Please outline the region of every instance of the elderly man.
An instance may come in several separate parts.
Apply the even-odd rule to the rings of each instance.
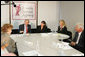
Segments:
[[[76,31],[75,36],[73,40],[70,44],[72,47],[84,53],[84,28],[83,24],[77,24],[75,28]]]
[[[29,20],[27,18],[24,22],[24,24],[21,24],[19,27],[20,34],[21,33],[31,33],[31,25],[29,24]]]

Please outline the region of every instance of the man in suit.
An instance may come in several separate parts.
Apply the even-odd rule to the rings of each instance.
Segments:
[[[81,24],[77,24],[75,28],[75,29],[77,32],[76,31],[75,36],[73,40],[70,44],[72,47],[84,53],[84,26]]]
[[[27,18],[24,22],[24,24],[21,24],[19,27],[20,34],[21,33],[31,33],[31,25],[29,24],[29,20]]]

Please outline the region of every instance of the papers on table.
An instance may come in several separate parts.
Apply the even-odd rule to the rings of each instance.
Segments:
[[[68,43],[64,43],[66,42],[61,43],[57,43],[53,42],[53,47],[54,45],[57,49],[57,47],[63,49],[63,50],[74,49],[68,45],[70,44]]]
[[[5,47],[4,51],[2,48],[1,51],[1,55],[8,53],[7,49]]]
[[[48,34],[44,33],[42,33],[41,36],[43,37],[50,36]]]
[[[33,46],[33,42],[31,42],[25,41],[26,44],[30,46]]]
[[[23,52],[24,57],[25,56],[44,56],[42,55],[35,50],[31,50],[33,51]]]
[[[74,54],[71,56],[84,56],[84,54]]]

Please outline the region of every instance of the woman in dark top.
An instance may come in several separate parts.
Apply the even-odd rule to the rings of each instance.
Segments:
[[[58,32],[57,30],[58,33],[67,34],[67,28],[65,24],[65,21],[64,20],[60,20],[59,24],[61,25],[58,27]]]
[[[46,33],[47,32],[47,28],[46,23],[45,21],[42,21],[40,26],[37,27],[37,32],[40,33]]]

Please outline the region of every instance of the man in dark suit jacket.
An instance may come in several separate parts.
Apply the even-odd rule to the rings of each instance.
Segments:
[[[76,49],[84,53],[84,29],[82,25],[76,25],[75,29],[77,32],[76,31],[75,36],[73,40],[70,44],[70,46],[71,46]]]
[[[29,25],[29,21],[30,20],[26,19],[24,24],[21,24],[19,27],[20,34],[21,33],[31,33],[31,25]]]

